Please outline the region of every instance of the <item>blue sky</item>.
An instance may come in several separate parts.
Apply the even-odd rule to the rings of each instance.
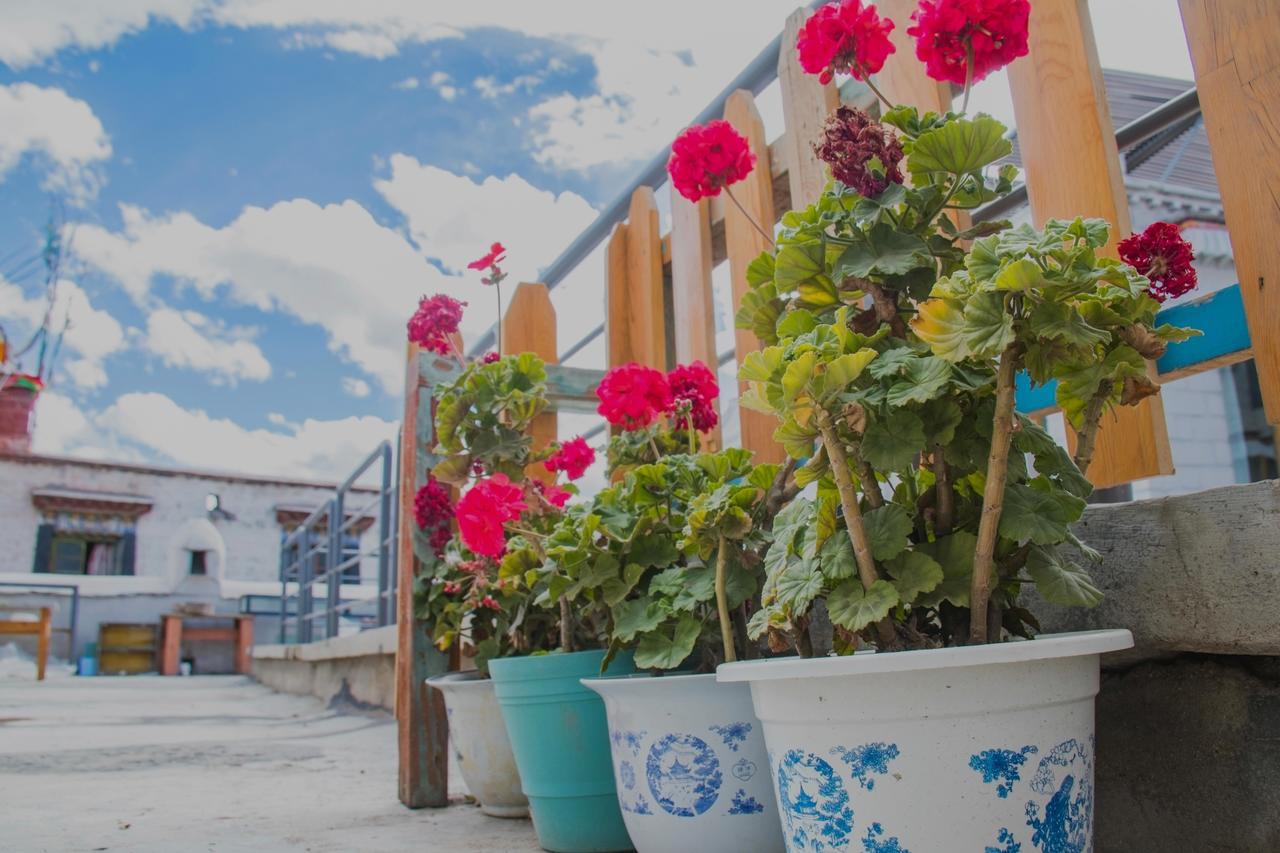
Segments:
[[[60,287],[60,306],[72,319],[62,359],[38,411],[37,450],[207,468],[241,468],[302,476],[335,476],[393,429],[399,414],[404,322],[421,294],[443,291],[472,302],[463,330],[473,335],[493,321],[492,298],[463,267],[494,239],[509,245],[513,279],[533,279],[630,177],[777,32],[794,3],[656,0],[643,6],[595,2],[451,4],[398,0],[120,0],[99,4],[14,0],[0,9],[0,259],[0,322],[13,338],[23,339],[42,310],[38,276],[21,263],[36,251],[52,198],[63,198],[73,231],[73,260]],[[1150,0],[1122,11],[1093,4],[1104,63],[1169,74],[1186,67],[1185,54],[1159,44],[1180,39],[1175,4]],[[562,347],[600,318],[599,271],[586,270],[560,297]],[[1144,56],[1108,41],[1133,13],[1163,21]],[[999,113],[1006,101],[996,81],[979,105]],[[780,120],[764,105],[767,126]]]

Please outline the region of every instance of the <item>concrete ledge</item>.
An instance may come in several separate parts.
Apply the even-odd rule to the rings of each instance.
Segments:
[[[1280,481],[1273,480],[1154,500],[1089,507],[1074,531],[1082,540],[1102,553],[1103,563],[1088,569],[1106,598],[1093,610],[1056,607],[1034,599],[1030,610],[1040,616],[1044,632],[1126,627],[1135,633],[1136,649],[1106,658],[1109,664],[1126,664],[1188,652],[1237,655],[1280,655],[1280,485]]]
[[[253,676],[262,683],[281,692],[315,696],[334,706],[350,709],[394,709],[395,676],[396,626],[392,625],[309,644],[276,644],[255,646],[253,650]]]

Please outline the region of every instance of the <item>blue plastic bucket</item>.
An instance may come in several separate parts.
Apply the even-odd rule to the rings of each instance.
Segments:
[[[538,838],[542,848],[557,853],[608,853],[633,849],[616,796],[604,704],[598,695],[580,684],[579,678],[599,676],[604,650],[491,660],[489,666]],[[635,672],[631,653],[621,653],[612,662],[606,674],[615,675]]]

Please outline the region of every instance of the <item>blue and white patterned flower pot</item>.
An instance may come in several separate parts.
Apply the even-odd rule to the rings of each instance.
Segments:
[[[717,683],[714,675],[635,676],[628,678],[583,679],[582,683],[603,696],[609,723],[612,757],[619,800],[629,833],[639,853],[668,853],[672,851],[696,851],[700,853],[773,853],[784,849],[760,724],[753,714],[750,692],[746,685]]]
[[[496,817],[528,817],[528,800],[523,793],[510,742],[492,681],[474,672],[452,673],[428,679],[426,683],[443,692],[449,726],[449,741],[454,750],[459,769],[470,793],[475,797],[484,813]]]
[[[1099,687],[1099,654],[1132,647],[1131,633],[1120,630],[1051,635],[1032,640],[968,647],[822,658],[755,661],[721,665],[716,676],[725,685],[750,683],[755,712],[762,723],[788,851],[872,853],[1088,853],[1092,850],[1095,744],[1093,703]]]

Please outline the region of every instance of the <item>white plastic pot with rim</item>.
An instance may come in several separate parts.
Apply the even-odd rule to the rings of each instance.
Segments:
[[[723,664],[716,673],[722,683],[750,683],[755,713],[762,722],[788,851],[855,851],[859,853],[1050,853],[1092,852],[1095,753],[1094,700],[1099,688],[1099,654],[1132,647],[1132,635],[1126,629],[1050,635],[1035,639],[978,646],[807,659],[793,658]]]
[[[718,683],[714,675],[672,675],[582,679],[582,683],[602,696],[606,709],[617,792],[627,830],[639,853],[664,853],[681,850],[703,853],[773,853],[784,849],[760,723],[753,714],[750,691],[745,684]]]
[[[443,692],[448,721],[450,742],[454,750],[459,769],[469,791],[478,801],[483,812],[494,817],[519,818],[528,817],[528,802],[523,792],[504,721],[495,695],[493,682],[474,671],[442,675],[427,680],[427,684]]]

